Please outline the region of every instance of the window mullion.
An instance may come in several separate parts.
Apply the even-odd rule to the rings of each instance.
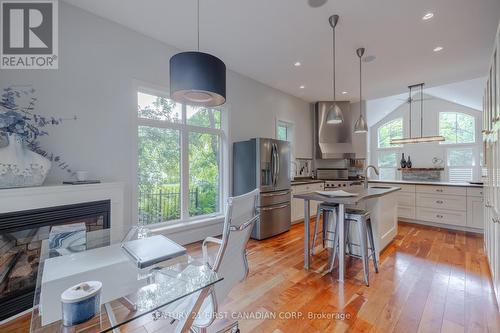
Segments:
[[[189,217],[189,144],[188,131],[184,125],[181,130],[181,194],[181,220],[187,220]],[[186,107],[183,103],[182,108],[182,123],[184,124],[186,121]]]

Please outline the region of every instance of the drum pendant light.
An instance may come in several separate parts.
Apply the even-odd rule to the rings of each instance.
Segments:
[[[335,28],[337,24],[339,19],[339,15],[332,15],[329,19],[329,23],[333,30],[333,104],[327,112],[327,116],[326,120],[327,124],[339,124],[343,123],[343,117],[341,109],[337,106],[336,101],[335,80],[336,82],[335,63],[335,50],[336,52],[335,43]]]
[[[223,61],[216,57],[206,53],[200,52],[199,36],[200,30],[199,25],[200,21],[199,16],[199,0],[197,0],[197,51],[182,52],[174,55],[170,59],[170,97],[176,102],[199,106],[212,107],[224,104],[226,100],[226,67]]]
[[[362,91],[362,57],[366,49],[362,48],[357,48],[356,53],[359,58],[359,74],[360,78],[359,82],[360,86],[359,88],[360,94],[360,113],[359,117],[356,122],[354,128],[354,133],[366,133],[368,130],[366,121],[363,115]]]

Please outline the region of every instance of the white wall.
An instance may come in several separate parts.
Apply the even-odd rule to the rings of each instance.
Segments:
[[[38,104],[36,110],[40,114],[66,118],[77,115],[78,121],[66,121],[63,125],[49,129],[50,135],[41,140],[43,147],[61,156],[74,169],[90,171],[90,177],[108,181],[120,181],[126,183],[126,223],[133,223],[131,216],[132,207],[131,190],[134,186],[136,155],[134,147],[136,107],[136,80],[168,88],[169,76],[169,58],[179,50],[60,1],[59,41],[59,70],[0,70],[0,87],[31,84],[37,91]],[[229,70],[227,74],[227,103],[230,114],[230,142],[258,136],[275,137],[275,120],[278,115],[296,124],[297,132],[304,136],[297,143],[296,155],[311,157],[312,145],[311,123],[308,103]],[[68,174],[54,166],[48,177],[48,182],[58,183],[67,178]]]
[[[427,136],[438,135],[439,127],[439,112],[445,111],[466,113],[475,117],[476,121],[476,126],[475,130],[476,138],[475,150],[478,156],[482,148],[482,112],[478,110],[474,109],[442,99],[433,96],[425,95],[429,100],[424,101],[424,126],[423,136]],[[435,143],[408,144],[398,149],[398,164],[401,157],[401,153],[404,153],[406,158],[409,154],[414,168],[424,168],[433,167],[432,159],[435,157],[439,158],[446,162],[446,150],[451,146],[444,144]],[[407,103],[404,103],[386,116],[381,120],[369,128],[370,148],[370,162],[377,166],[377,147],[378,143],[377,136],[378,128],[382,125],[391,120],[403,117],[404,137],[410,137],[409,126],[409,107]],[[412,137],[420,136],[420,102],[414,102],[412,106]],[[397,172],[397,178],[401,177],[400,172]],[[476,170],[479,177],[479,165]]]

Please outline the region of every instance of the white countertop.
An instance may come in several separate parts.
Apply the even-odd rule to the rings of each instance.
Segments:
[[[456,183],[437,181],[419,181],[397,180],[369,180],[369,183],[380,183],[401,184],[422,185],[447,186],[468,187],[474,187],[481,188],[484,186],[482,185],[466,183]]]

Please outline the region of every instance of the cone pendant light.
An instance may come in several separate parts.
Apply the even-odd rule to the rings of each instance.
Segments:
[[[354,128],[354,133],[366,133],[368,130],[367,123],[363,115],[362,91],[362,57],[366,49],[362,48],[357,48],[356,53],[359,58],[359,73],[360,79],[359,83],[360,85],[359,89],[360,93],[360,113],[359,117],[356,122]]]
[[[199,41],[199,35],[200,31],[199,26],[199,0],[197,0],[197,30],[198,34],[197,45],[197,51],[183,52],[176,54],[170,58],[170,96],[174,101],[187,104],[209,107],[219,106],[225,103],[226,99],[226,67],[223,61],[216,57],[206,53],[200,52]]]
[[[335,80],[336,82],[335,69],[335,55],[336,51],[335,46],[335,28],[337,24],[339,19],[339,15],[332,15],[329,19],[329,23],[333,30],[333,104],[331,108],[327,112],[327,118],[326,120],[327,124],[341,124],[343,121],[343,117],[341,109],[337,106],[336,101]]]

